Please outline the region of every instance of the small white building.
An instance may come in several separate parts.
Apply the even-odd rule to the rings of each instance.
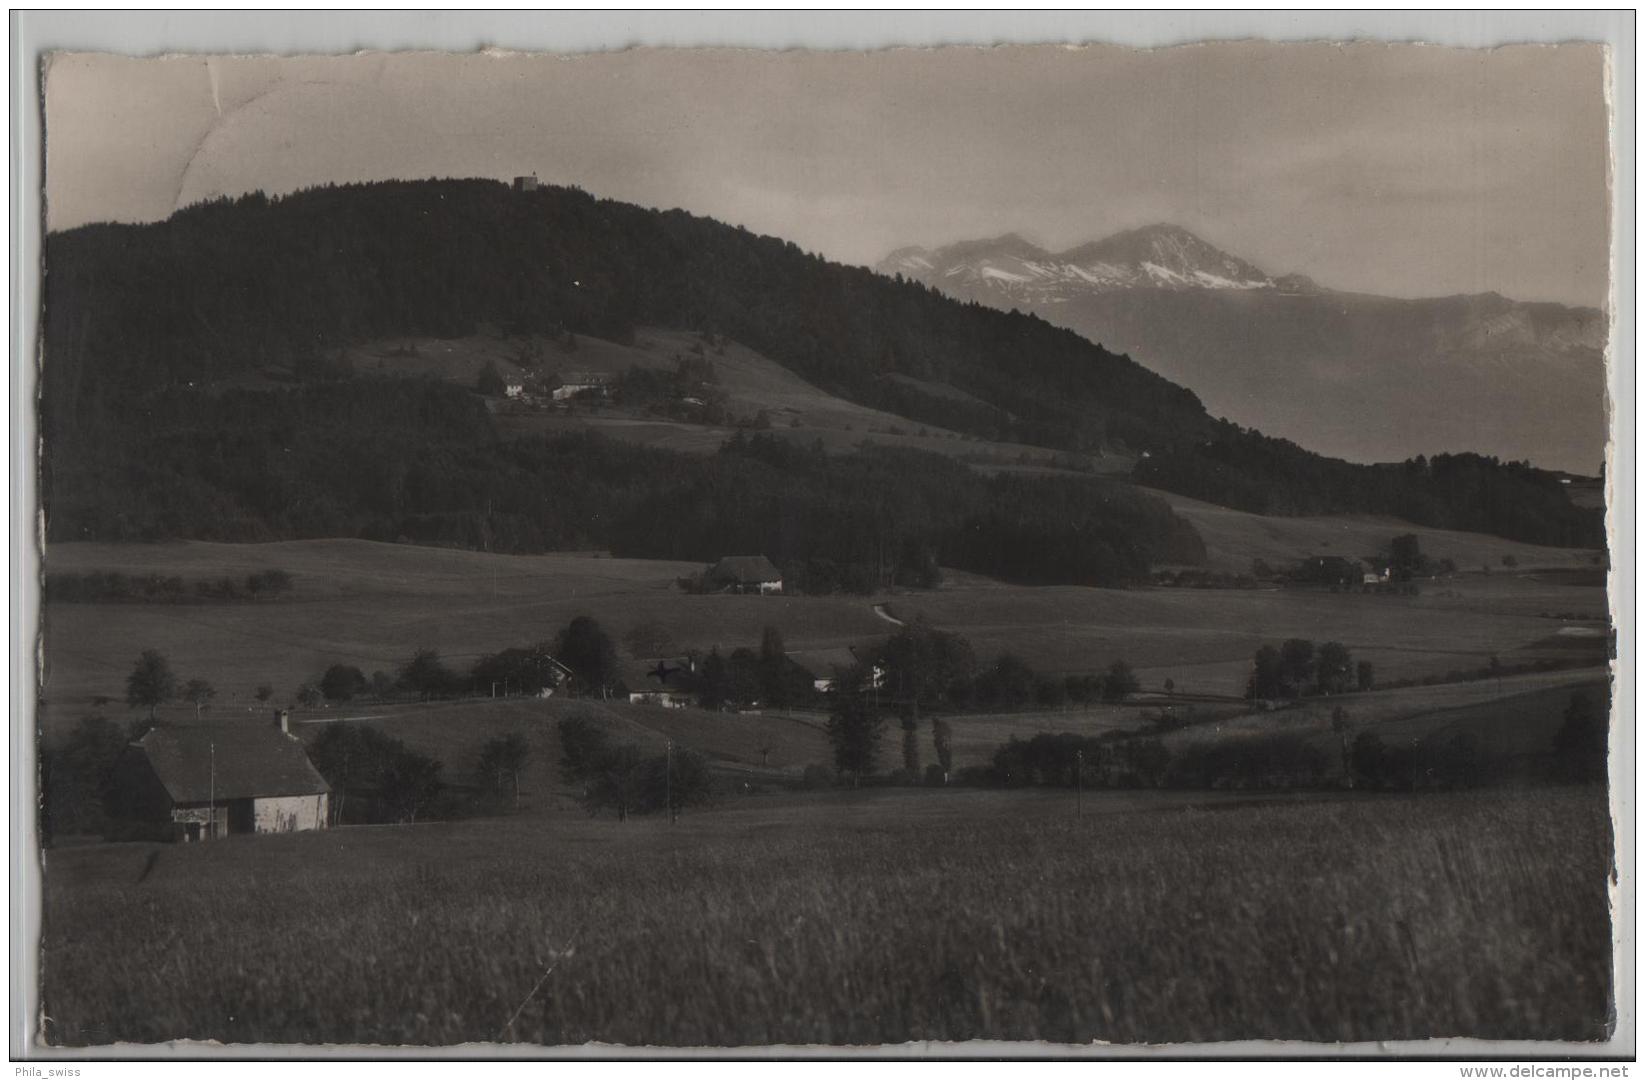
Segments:
[[[329,825],[329,786],[313,765],[301,740],[290,734],[283,710],[273,725],[225,725],[155,728],[130,746],[121,762],[120,781],[128,811],[137,817],[177,823],[186,841],[213,839],[231,834],[289,832],[323,829]]]
[[[691,704],[691,696],[684,692],[660,690],[630,691],[629,700],[631,704],[653,705],[671,709],[686,708]]]
[[[505,397],[509,399],[519,399],[523,397],[525,393],[525,388],[524,384],[518,383],[510,383],[505,385]]]

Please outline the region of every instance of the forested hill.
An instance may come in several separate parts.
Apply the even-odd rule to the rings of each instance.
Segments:
[[[1209,418],[1195,394],[1038,317],[954,301],[923,285],[827,262],[788,243],[678,211],[655,211],[554,187],[524,194],[494,181],[384,182],[310,190],[274,200],[255,195],[196,206],[152,225],[92,225],[47,237],[42,422],[47,451],[46,498],[78,506],[79,536],[97,520],[92,492],[117,482],[138,498],[153,485],[185,483],[180,474],[145,474],[142,455],[174,436],[206,445],[228,433],[207,409],[178,410],[201,389],[257,373],[310,384],[348,376],[337,367],[345,345],[399,335],[463,336],[488,323],[511,333],[584,333],[623,341],[640,325],[683,327],[733,337],[838,396],[974,435],[1077,451],[1107,448],[1146,453],[1138,479],[1222,503],[1277,513],[1369,512],[1398,514],[1422,524],[1495,533],[1538,544],[1599,544],[1600,515],[1572,507],[1554,477],[1471,457],[1462,469],[1364,467],[1327,459]],[[236,513],[257,499],[209,478],[211,462],[197,465],[202,491],[223,493],[222,513]],[[203,525],[182,519],[140,531],[202,536]],[[429,419],[406,417],[407,431]]]
[[[622,340],[639,324],[682,327],[728,335],[783,364],[823,389],[867,405],[891,404],[913,419],[948,425],[959,421],[942,397],[923,398],[881,375],[895,373],[955,386],[998,407],[1005,416],[967,419],[977,435],[1072,449],[1113,445],[1141,448],[1204,432],[1207,418],[1194,394],[1039,318],[956,303],[926,287],[823,261],[786,242],[677,211],[659,212],[553,187],[522,194],[494,181],[386,182],[310,190],[272,201],[256,195],[191,207],[160,224],[88,226],[47,238],[48,406],[55,421],[84,422],[154,386],[216,380],[246,370],[313,368],[345,343],[398,334],[462,336],[483,322],[524,333],[568,330]]]

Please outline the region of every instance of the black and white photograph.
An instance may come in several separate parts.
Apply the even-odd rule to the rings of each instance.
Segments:
[[[1632,681],[1618,661],[1617,565],[1634,560],[1616,512],[1620,460],[1619,326],[1617,96],[1618,50],[1593,35],[1483,47],[1354,36],[1189,41],[1150,49],[1091,32],[1065,40],[872,48],[46,49],[37,64],[41,128],[36,333],[13,358],[32,503],[19,510],[37,618],[14,644],[14,773],[31,787],[13,858],[29,866],[30,994],[21,1058],[161,1047],[504,1054],[1124,1057],[1256,1040],[1238,1054],[1446,1055],[1534,1045],[1539,1055],[1632,1057]]]

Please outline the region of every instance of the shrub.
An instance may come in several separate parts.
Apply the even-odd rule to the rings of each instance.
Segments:
[[[335,664],[326,670],[320,681],[319,690],[328,701],[347,702],[364,691],[368,685],[365,675],[359,668],[342,664]]]
[[[1110,666],[1103,680],[1103,700],[1107,702],[1119,702],[1140,689],[1140,682],[1129,664],[1122,659],[1116,659]]]
[[[410,660],[401,668],[397,682],[398,686],[425,699],[452,697],[457,693],[460,685],[458,676],[443,664],[437,652],[431,649],[423,649],[416,652]]]
[[[806,766],[802,774],[801,782],[803,789],[814,790],[833,787],[836,782],[836,775],[833,769],[827,766],[819,764],[811,764]]]

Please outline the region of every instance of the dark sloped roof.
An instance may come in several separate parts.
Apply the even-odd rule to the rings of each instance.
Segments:
[[[301,741],[270,724],[184,728],[155,728],[137,742],[171,799],[177,803],[206,802],[214,797],[218,800],[327,793],[330,788],[311,762]]]
[[[727,556],[719,560],[709,571],[709,579],[716,581],[735,581],[741,583],[748,583],[778,581],[782,578],[781,572],[763,555]]]
[[[856,653],[851,647],[836,647],[788,651],[786,657],[818,678],[832,678],[835,668],[849,670],[859,662]]]

